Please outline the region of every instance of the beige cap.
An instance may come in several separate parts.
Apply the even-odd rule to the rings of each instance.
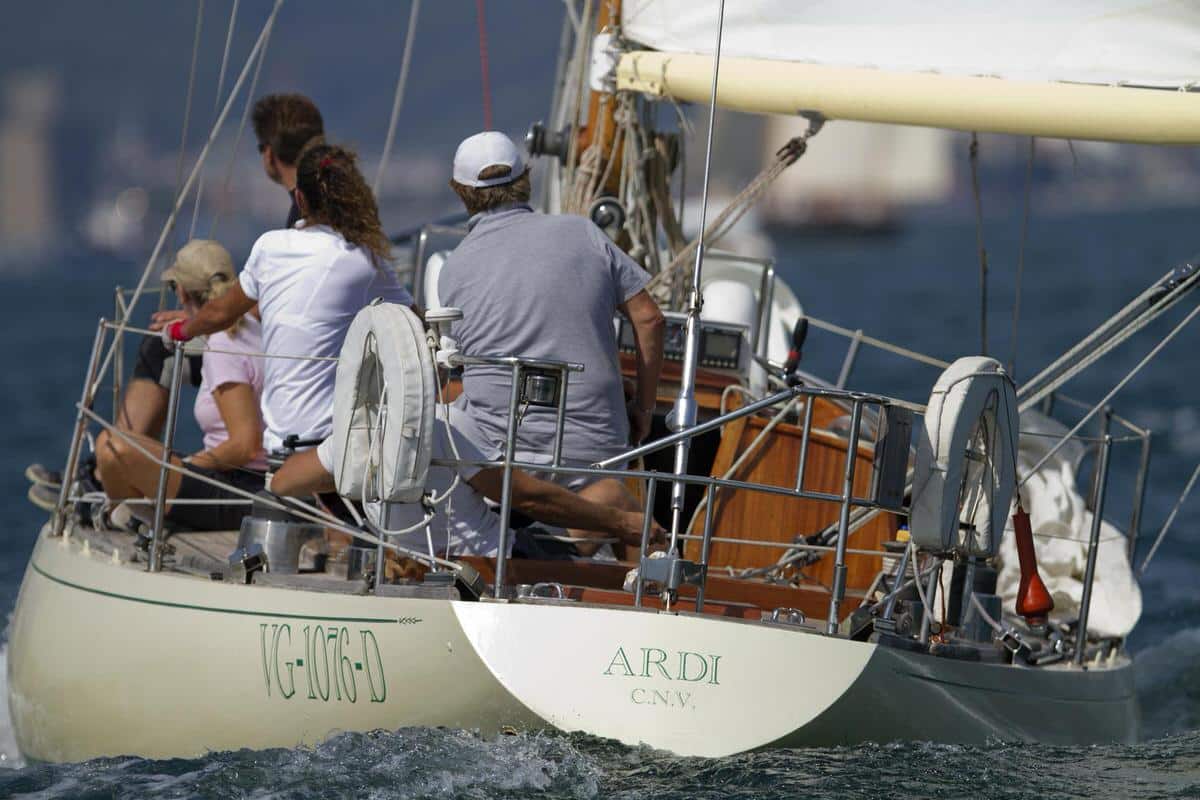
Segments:
[[[174,262],[162,275],[162,281],[173,281],[186,291],[195,292],[207,291],[211,286],[214,278],[233,279],[234,271],[231,256],[221,244],[213,240],[193,239],[178,251]]]

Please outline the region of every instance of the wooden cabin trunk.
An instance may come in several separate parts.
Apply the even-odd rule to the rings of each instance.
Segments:
[[[840,503],[805,499],[759,492],[722,490],[716,494],[713,517],[714,535],[725,538],[790,543],[801,537],[818,532],[839,519]],[[827,400],[816,398],[803,488],[840,495],[843,487],[847,440],[829,430],[834,420],[846,414],[843,409]],[[794,489],[802,441],[802,427],[784,421],[775,427],[731,479]],[[710,574],[724,574],[724,568],[746,569],[773,565],[785,549],[747,543],[713,542],[709,556]],[[722,477],[771,420],[754,415],[736,420],[725,427],[711,475]],[[879,550],[882,542],[893,539],[897,528],[896,516],[882,513],[850,535],[847,548]],[[867,590],[882,565],[880,555],[847,554],[847,588]],[[855,497],[868,497],[871,488],[874,448],[869,444],[859,446],[853,484]],[[801,580],[829,587],[833,584],[834,553],[828,552],[816,563],[803,568]],[[700,541],[689,540],[685,551],[689,559],[700,559]],[[699,536],[703,531],[703,514],[699,514],[691,533]]]

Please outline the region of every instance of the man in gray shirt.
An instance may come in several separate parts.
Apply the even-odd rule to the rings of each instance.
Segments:
[[[461,308],[465,317],[452,328],[462,352],[472,355],[513,355],[582,363],[586,370],[570,374],[562,455],[572,463],[590,463],[619,453],[648,434],[662,361],[663,315],[645,288],[649,276],[587,219],[578,216],[536,214],[528,204],[531,186],[522,153],[503,133],[485,132],[466,139],[456,152],[452,185],[471,215],[468,235],[448,258],[438,277],[438,297],[443,305]],[[499,455],[505,439],[512,372],[503,367],[473,366],[464,369],[462,397],[458,400]],[[518,430],[518,458],[549,463],[555,430],[555,409],[532,406],[523,412]],[[613,320],[618,310],[631,321],[637,345],[638,381],[632,401],[624,398]],[[558,477],[558,481],[576,489],[588,482]]]

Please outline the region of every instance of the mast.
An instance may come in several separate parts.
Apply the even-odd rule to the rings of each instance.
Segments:
[[[703,302],[701,280],[705,247],[704,241],[709,191],[711,161],[713,142],[725,0],[719,0],[716,43],[712,63],[711,93],[702,190],[700,227],[687,314],[685,348],[680,388],[671,416],[673,430],[679,431],[694,427],[697,413],[695,390],[699,345],[699,320]],[[686,484],[676,481],[672,488],[672,521],[669,553],[675,554],[680,533]],[[685,438],[676,443],[674,473],[681,476],[686,474],[691,439]]]

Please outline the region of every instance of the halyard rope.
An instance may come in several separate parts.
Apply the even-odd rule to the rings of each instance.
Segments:
[[[715,218],[704,234],[704,246],[708,247],[726,234],[758,200],[769,185],[785,170],[802,157],[807,148],[807,140],[819,132],[823,124],[823,119],[815,117],[810,119],[809,128],[801,135],[793,138],[777,151],[771,164],[748,183]],[[675,274],[690,264],[700,243],[698,237],[675,255],[670,263],[650,279],[647,289],[653,291],[674,278]],[[689,287],[680,286],[686,292]]]

